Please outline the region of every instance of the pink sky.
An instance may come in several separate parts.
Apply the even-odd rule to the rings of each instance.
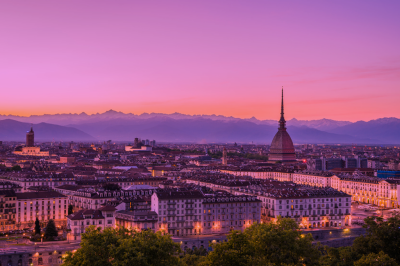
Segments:
[[[50,113],[97,113],[111,109],[139,114],[145,112],[200,114],[217,114],[245,118],[254,116],[259,119],[279,119],[280,87],[285,88],[286,118],[309,119],[329,118],[339,120],[368,120],[384,117],[400,117],[400,15],[400,1],[346,1],[231,1],[208,0],[196,1],[98,1],[46,1],[3,1],[0,5],[0,114],[28,115]]]

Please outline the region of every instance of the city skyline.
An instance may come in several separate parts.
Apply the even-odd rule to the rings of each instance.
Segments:
[[[219,1],[196,3],[177,1],[155,4],[121,1],[118,5],[104,2],[84,2],[53,3],[49,1],[39,1],[34,3],[13,3],[1,4],[0,21],[3,39],[1,43],[0,82],[4,100],[0,108],[0,114],[24,116],[63,113],[102,113],[110,109],[128,113],[173,113],[233,116],[239,118],[278,119],[280,88],[285,87],[286,119],[312,120],[323,118],[346,121],[371,120],[386,117],[400,117],[396,103],[400,96],[400,60],[398,27],[400,20],[396,13],[400,3],[391,0],[384,4],[360,1],[345,4],[312,2],[308,5],[291,2],[291,4],[258,2],[246,3]]]

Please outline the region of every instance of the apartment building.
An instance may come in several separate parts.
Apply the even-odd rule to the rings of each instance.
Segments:
[[[268,176],[272,176],[272,179],[280,181],[291,181],[298,184],[320,187],[321,188],[330,187],[346,193],[352,196],[352,201],[376,205],[388,208],[399,208],[400,206],[398,195],[398,191],[400,191],[400,178],[389,178],[385,179],[363,175],[360,171],[356,170],[352,173],[354,174],[343,173],[335,175],[329,172],[313,171],[315,172],[297,171],[293,171],[292,173],[278,172],[280,171],[274,172],[267,171]],[[238,171],[237,174],[251,176],[255,176],[259,175],[257,170],[250,170],[246,172],[242,171]],[[234,174],[233,170],[228,173]],[[227,170],[220,170],[227,173]]]
[[[290,218],[294,219],[299,224],[301,228],[330,227],[338,227],[346,225],[351,225],[351,196],[328,187],[323,189],[289,190],[271,190],[261,193],[262,201],[266,203],[264,213],[266,220],[274,221],[278,216]]]
[[[315,173],[309,172],[293,172],[291,178],[290,182],[291,181],[292,181],[297,184],[307,185],[319,187],[330,187],[332,186],[331,181],[334,176],[332,173],[326,172]]]
[[[9,189],[7,190],[0,190],[0,232],[4,232],[10,230],[14,230],[18,228],[18,227],[15,221],[16,221],[16,195],[14,191]]]
[[[225,234],[232,230],[240,230],[242,231],[254,223],[261,223],[261,201],[254,196],[243,195],[237,196],[224,192],[220,192],[213,195],[204,197],[202,206],[203,212],[202,220],[203,234]]]
[[[203,230],[201,223],[202,221],[202,203],[204,196],[201,192],[196,190],[188,191],[160,190],[153,194],[151,198],[151,210],[158,214],[158,223],[159,227],[158,230],[176,236],[198,234],[202,234]]]
[[[227,233],[231,230],[241,230],[254,223],[261,221],[261,201],[255,197],[247,196],[235,196],[227,192],[222,191],[212,194],[204,194],[199,190],[181,191],[164,190],[154,193],[152,197],[152,210],[158,214],[158,218],[159,230],[166,232],[174,236],[181,236],[207,234]]]
[[[159,227],[158,226],[158,216],[156,212],[152,211],[134,211],[122,210],[115,213],[115,221],[116,227],[121,227],[136,231],[147,230],[151,230],[154,232],[158,231]]]
[[[16,193],[16,216],[15,220],[22,230],[22,228],[32,228],[37,217],[44,225],[52,218],[57,226],[66,226],[66,221],[68,206],[68,201],[67,197],[57,192],[53,191],[47,191],[45,192],[34,192]]]
[[[69,204],[73,205],[75,209],[79,210],[82,209],[97,209],[102,207],[102,205],[117,198],[127,198],[137,196],[141,196],[148,197],[154,193],[155,189],[150,189],[122,190],[105,190],[102,188],[89,188],[81,186],[71,185],[63,185],[65,186],[56,187],[54,190],[58,192],[67,196],[69,200]]]
[[[28,188],[34,186],[48,186],[52,188],[63,185],[70,184],[75,184],[75,176],[71,173],[50,173],[48,174],[32,172],[30,173],[4,173],[0,175],[0,181],[7,181],[18,185],[22,188],[21,192],[25,192],[28,191]]]
[[[81,240],[81,234],[90,226],[94,226],[103,230],[108,227],[113,228],[115,227],[115,208],[111,206],[105,206],[96,210],[91,209],[87,210],[81,210],[67,216],[67,228],[69,232],[67,236],[69,240]]]
[[[332,178],[332,187],[338,190],[352,195],[352,199],[353,201],[376,205],[389,208],[398,208],[400,205],[398,201],[398,191],[400,183],[400,179],[390,178],[386,179],[382,179],[375,177],[371,177],[358,174],[353,175],[343,175],[336,177],[336,176]]]

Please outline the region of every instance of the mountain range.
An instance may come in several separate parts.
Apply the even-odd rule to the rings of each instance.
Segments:
[[[38,141],[62,140],[67,141],[99,141],[111,139],[115,141],[131,141],[136,137],[147,139],[154,139],[160,142],[167,142],[224,143],[228,142],[249,143],[262,143],[269,144],[277,131],[278,124],[276,120],[259,120],[255,118],[244,119],[214,115],[188,115],[177,113],[170,114],[152,113],[146,113],[138,115],[110,110],[104,113],[89,115],[84,113],[76,114],[33,115],[28,117],[0,115],[0,140],[24,140],[26,131],[30,129],[30,123],[34,123],[35,137]],[[377,120],[353,122],[324,119],[310,121],[293,119],[287,121],[288,131],[295,143],[313,143],[396,144],[400,144],[400,119],[394,118],[382,118]]]

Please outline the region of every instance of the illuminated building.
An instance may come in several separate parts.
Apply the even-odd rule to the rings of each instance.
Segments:
[[[17,155],[30,156],[49,156],[49,151],[41,151],[40,147],[38,147],[34,146],[34,132],[32,126],[30,130],[26,134],[26,143],[25,147],[22,147],[22,150],[15,150],[13,153]]]

